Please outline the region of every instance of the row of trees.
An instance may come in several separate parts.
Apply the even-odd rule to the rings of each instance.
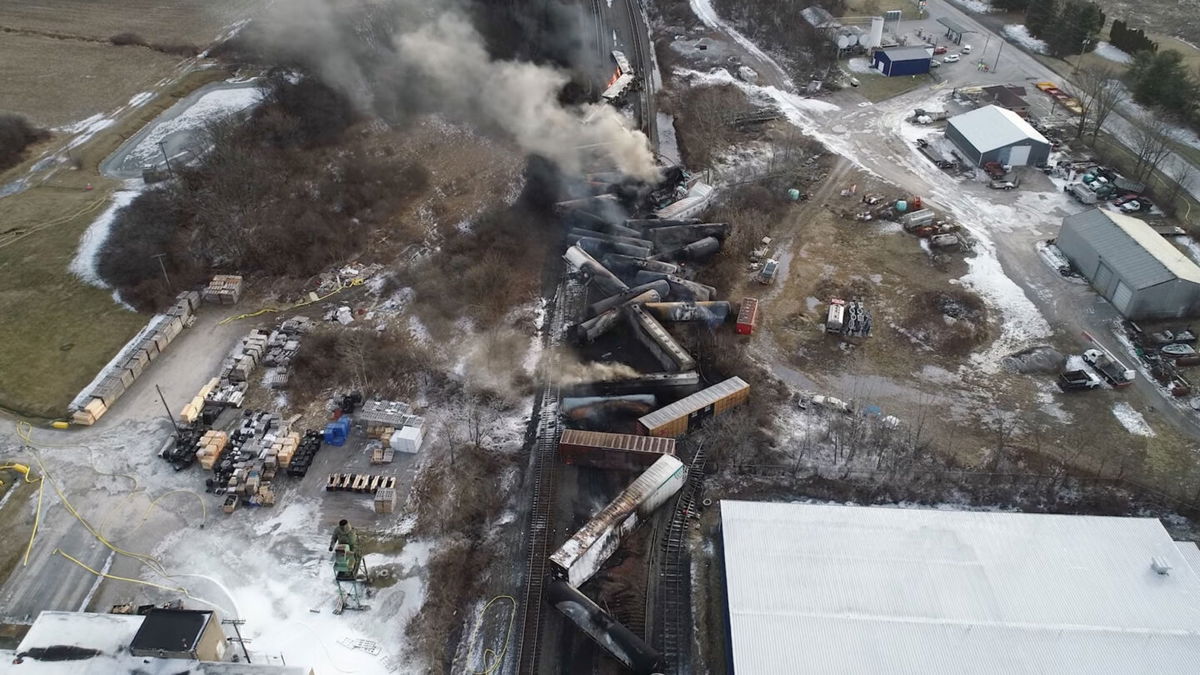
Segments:
[[[1025,24],[1030,34],[1044,41],[1051,55],[1058,57],[1074,55],[1093,49],[1098,35],[1106,23],[1106,16],[1099,6],[1089,0],[1039,0],[1027,4]]]
[[[1142,51],[1157,52],[1158,44],[1150,40],[1143,29],[1130,29],[1127,23],[1121,20],[1114,20],[1110,29],[1109,42],[1118,48],[1130,54],[1135,54]]]

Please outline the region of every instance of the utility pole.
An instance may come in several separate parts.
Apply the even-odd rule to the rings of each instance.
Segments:
[[[165,280],[169,289],[173,292],[173,286],[171,283],[163,261],[163,257],[165,257],[166,253],[162,253],[152,256],[157,259],[159,263]]]
[[[999,41],[999,47],[994,65],[993,64],[992,72],[995,73],[997,69],[1001,54],[1003,50],[1004,43],[1003,39]]]
[[[174,430],[177,438],[179,436],[180,430],[175,422],[160,386],[156,383],[155,387],[162,403],[168,419]]]
[[[165,164],[170,175],[172,179],[176,178],[168,156],[165,149],[165,139],[158,142],[158,145],[164,159]]]
[[[249,640],[243,638],[240,634],[239,626],[246,622],[240,619],[222,619],[220,623],[227,625],[232,625],[236,636],[235,638],[225,638],[230,642],[234,642],[240,645],[247,664],[251,664],[251,660],[245,645]]]

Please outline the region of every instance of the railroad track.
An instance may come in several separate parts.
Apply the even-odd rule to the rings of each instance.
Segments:
[[[651,56],[647,34],[642,29],[642,23],[638,18],[642,16],[641,3],[637,0],[625,0],[630,24],[630,35],[636,56],[638,76],[642,84],[639,96],[639,119],[642,131],[646,134],[656,151],[658,147],[657,126],[655,117],[654,98],[654,85],[651,71],[653,62]]]
[[[557,382],[548,378],[539,396],[537,436],[534,444],[533,471],[534,475],[526,567],[525,585],[519,614],[521,634],[516,649],[518,672],[524,674],[536,674],[540,653],[541,625],[546,569],[551,546],[552,525],[551,518],[557,474],[557,443],[561,431],[558,412],[560,394]],[[546,319],[547,332],[545,338],[547,354],[552,352],[562,341],[566,326],[573,320],[582,302],[582,288],[577,284],[564,278],[559,284]]]
[[[687,673],[685,658],[690,644],[691,590],[690,568],[686,554],[686,536],[688,522],[696,512],[695,506],[700,493],[706,459],[701,445],[689,465],[687,481],[677,498],[675,509],[663,534],[659,558],[660,574],[655,605],[655,625],[653,645],[663,656],[666,666],[666,672],[681,675]]]
[[[605,48],[605,38],[604,33],[605,23],[601,4],[604,0],[591,0],[591,9],[594,19],[596,47],[597,53],[601,64],[606,63],[607,51]]]

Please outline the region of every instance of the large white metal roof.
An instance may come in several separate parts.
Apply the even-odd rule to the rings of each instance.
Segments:
[[[1156,519],[907,509],[724,501],[720,502],[734,672],[743,675],[765,673],[836,673],[904,675],[1150,674],[1196,672],[1200,667],[1200,579],[1181,549]],[[1150,567],[1154,556],[1169,562],[1171,571],[1161,576]]]
[[[1015,112],[994,105],[990,105],[949,118],[948,124],[954,127],[979,153],[984,153],[1026,140],[1032,140],[1049,146],[1048,140]]]
[[[1105,262],[1116,268],[1126,282],[1135,288],[1145,288],[1177,278],[1200,284],[1200,268],[1170,242],[1142,220],[1106,209],[1094,208],[1063,219],[1065,224],[1069,222],[1082,230]]]

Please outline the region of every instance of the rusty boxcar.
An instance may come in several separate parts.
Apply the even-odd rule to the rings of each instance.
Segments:
[[[674,456],[663,455],[549,557],[553,576],[566,580],[572,587],[578,587],[594,575],[617,548],[624,536],[631,532],[683,486],[686,472],[682,463]]]
[[[675,455],[675,439],[625,434],[620,434],[568,429],[563,432],[559,440],[558,453],[562,462],[567,464],[617,470],[643,470],[663,455]]]
[[[736,331],[738,334],[751,335],[758,321],[758,300],[754,298],[748,297],[742,300],[736,322]]]
[[[639,426],[649,436],[678,437],[699,426],[706,418],[723,413],[746,402],[750,389],[749,385],[740,378],[735,376],[698,392],[648,414],[639,419]]]

